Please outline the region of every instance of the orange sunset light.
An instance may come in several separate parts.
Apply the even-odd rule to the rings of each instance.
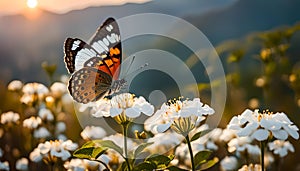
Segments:
[[[30,8],[36,8],[38,4],[37,0],[27,0],[27,6]]]

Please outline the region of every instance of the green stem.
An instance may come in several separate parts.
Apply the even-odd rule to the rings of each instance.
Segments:
[[[260,159],[261,165],[261,170],[264,171],[264,153],[265,145],[264,141],[262,141],[260,142],[261,148],[261,155]]]
[[[127,143],[127,135],[128,123],[126,123],[122,125],[123,129],[124,143],[124,150],[125,158],[124,158],[125,160],[129,171],[131,171],[130,163],[129,162],[128,158]]]
[[[188,133],[185,138],[187,143],[190,155],[191,161],[191,166],[192,164],[191,168],[192,166],[192,171],[195,171],[195,167],[193,153],[190,140],[189,137]]]

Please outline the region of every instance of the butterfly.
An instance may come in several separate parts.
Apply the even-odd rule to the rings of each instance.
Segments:
[[[126,81],[123,79],[119,79],[120,71],[120,67],[122,59],[121,41],[119,27],[115,19],[109,17],[97,30],[89,43],[86,43],[80,39],[76,38],[67,38],[64,44],[64,52],[65,54],[64,59],[68,72],[72,74],[69,81],[68,90],[75,101],[86,104],[87,103],[98,100],[102,98],[113,94],[119,91]]]

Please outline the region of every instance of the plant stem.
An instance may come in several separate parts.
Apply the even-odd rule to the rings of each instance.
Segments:
[[[128,170],[131,171],[130,164],[128,159],[127,144],[127,135],[128,123],[124,123],[126,124],[122,124],[123,129],[124,143],[124,150],[125,158],[124,158],[127,164]]]
[[[261,148],[261,155],[260,159],[261,165],[261,170],[264,171],[264,153],[265,145],[264,141],[262,141],[260,142]]]
[[[110,170],[106,163],[100,160],[94,160],[100,163],[105,167],[107,171],[111,171]]]
[[[193,153],[190,140],[189,137],[188,133],[185,138],[187,143],[190,155],[191,161],[191,163],[192,171],[195,171],[195,166],[194,162]]]

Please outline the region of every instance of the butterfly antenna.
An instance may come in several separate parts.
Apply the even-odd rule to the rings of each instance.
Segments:
[[[135,56],[134,55],[126,71],[125,76],[127,75],[132,65],[134,60],[135,60]]]
[[[150,64],[146,63],[143,65],[131,72],[126,74],[124,77],[125,78],[132,74],[133,74],[140,70],[149,65]]]

